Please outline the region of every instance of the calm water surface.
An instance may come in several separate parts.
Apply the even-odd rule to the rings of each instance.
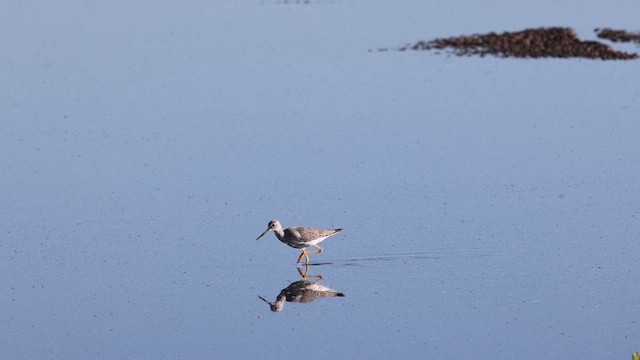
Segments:
[[[0,150],[0,359],[63,359],[352,358],[577,358],[584,359],[627,358],[640,348],[639,330],[640,177],[640,62],[460,58],[423,52],[367,51],[435,37],[553,25],[573,27],[587,39],[595,27],[608,26],[636,30],[640,5],[633,1],[558,4],[544,1],[518,4],[460,2],[448,4],[339,1],[304,4],[262,1],[178,4],[166,2],[112,3],[99,5],[8,2],[0,5],[0,29],[8,37],[1,45]],[[295,262],[299,252],[280,243],[272,234],[254,241],[274,217],[287,226],[341,227],[346,230],[324,242],[325,253],[313,256],[307,279],[302,279]],[[274,303],[281,293],[300,299],[309,287],[313,290],[333,289],[345,296],[283,302],[276,313],[259,296]]]

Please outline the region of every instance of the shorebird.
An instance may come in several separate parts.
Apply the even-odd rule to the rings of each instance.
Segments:
[[[281,290],[275,302],[272,302],[261,296],[257,296],[269,305],[271,310],[275,312],[279,312],[283,310],[285,302],[309,303],[319,298],[328,297],[344,297],[344,294],[336,290],[329,288],[318,283],[320,280],[312,282],[305,280],[302,280],[291,283],[287,288]]]
[[[291,227],[283,230],[279,220],[273,220],[268,223],[268,227],[256,240],[260,239],[263,236],[270,231],[274,231],[278,239],[282,242],[290,246],[298,249],[302,249],[302,252],[297,261],[299,264],[304,257],[307,265],[309,262],[309,254],[319,254],[323,252],[323,248],[317,245],[319,243],[327,238],[343,230],[341,229],[332,229],[324,230],[307,227]],[[310,246],[314,246],[317,250],[307,252],[306,248]]]

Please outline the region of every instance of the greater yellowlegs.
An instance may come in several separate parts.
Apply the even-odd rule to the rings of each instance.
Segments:
[[[313,282],[302,280],[294,282],[284,289],[281,290],[275,302],[272,302],[261,296],[257,296],[269,305],[271,310],[275,312],[279,312],[283,310],[285,302],[309,303],[319,298],[328,297],[344,297],[344,294],[338,291],[319,284],[320,279]]]
[[[278,239],[282,242],[290,246],[298,249],[302,249],[302,253],[296,262],[299,264],[304,256],[307,265],[309,262],[309,254],[319,254],[323,252],[323,248],[317,245],[319,243],[327,238],[340,232],[343,229],[334,229],[324,230],[307,227],[291,227],[283,230],[279,220],[273,220],[268,223],[268,227],[256,240],[260,239],[263,236],[270,231],[274,231]],[[306,248],[310,246],[314,246],[317,250],[307,252]]]

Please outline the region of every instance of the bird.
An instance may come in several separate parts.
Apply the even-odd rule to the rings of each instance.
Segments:
[[[300,280],[292,283],[288,286],[280,291],[275,302],[271,302],[264,297],[257,296],[262,300],[269,305],[271,310],[275,312],[279,312],[283,310],[285,301],[299,303],[309,303],[319,298],[328,297],[342,297],[346,296],[342,292],[329,288],[318,283],[320,279],[313,282],[305,280]]]
[[[274,231],[278,239],[282,242],[294,248],[301,249],[303,250],[296,263],[301,263],[302,258],[306,258],[306,264],[309,264],[309,254],[319,254],[323,252],[323,248],[317,245],[318,244],[327,238],[336,234],[344,229],[331,229],[325,230],[306,227],[291,227],[283,230],[279,220],[271,220],[268,224],[267,229],[255,240],[258,240],[267,233],[271,231]],[[306,251],[306,249],[311,246],[315,247],[318,250],[310,251]]]

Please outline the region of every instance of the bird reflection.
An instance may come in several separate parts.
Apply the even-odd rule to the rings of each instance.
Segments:
[[[274,303],[261,296],[257,296],[269,305],[272,312],[279,312],[283,310],[285,302],[309,303],[319,298],[328,297],[344,297],[344,294],[320,284],[319,283],[325,278],[321,275],[308,275],[309,267],[307,265],[304,273],[300,268],[296,268],[304,280],[295,281],[285,288],[281,290]],[[309,281],[310,278],[315,278],[315,281]]]

